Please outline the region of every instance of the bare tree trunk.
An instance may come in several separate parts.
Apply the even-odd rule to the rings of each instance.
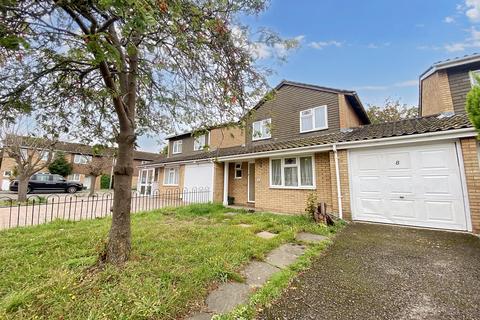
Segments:
[[[122,132],[120,133],[117,140],[118,146],[118,155],[116,164],[114,168],[114,194],[112,222],[105,254],[105,262],[120,265],[128,260],[131,248],[131,228],[130,221],[131,199],[131,188],[133,172],[133,156],[135,137],[132,128],[128,133]]]
[[[17,192],[18,200],[19,202],[23,202],[27,201],[27,192],[28,188],[29,176],[21,175],[20,175],[18,177],[18,194]]]
[[[90,182],[91,184],[89,194],[89,196],[93,196],[95,192],[96,188],[95,190],[96,184],[97,176],[93,175],[91,175],[91,182]]]

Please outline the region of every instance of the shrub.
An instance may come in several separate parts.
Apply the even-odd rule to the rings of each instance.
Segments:
[[[101,176],[100,181],[100,188],[103,189],[109,189],[110,187],[110,175],[105,175],[105,174]]]
[[[306,204],[305,212],[309,217],[313,217],[317,207],[317,194],[313,192],[310,192],[307,197]]]

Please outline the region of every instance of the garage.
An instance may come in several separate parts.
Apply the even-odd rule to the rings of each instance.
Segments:
[[[373,148],[353,150],[349,151],[349,164],[353,220],[455,230],[467,230],[467,222],[463,191],[462,176],[459,165],[456,146],[454,142],[412,146],[379,148]]]
[[[184,187],[187,191],[187,196],[186,201],[190,200],[198,202],[208,202],[213,200],[213,181],[214,169],[212,163],[200,163],[198,164],[191,164],[185,165],[184,180]]]

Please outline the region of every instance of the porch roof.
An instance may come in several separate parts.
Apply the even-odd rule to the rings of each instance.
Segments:
[[[286,150],[305,147],[326,145],[344,142],[365,141],[386,138],[398,137],[437,132],[472,128],[472,136],[475,135],[473,128],[466,114],[460,114],[456,115],[448,114],[442,114],[385,123],[366,125],[356,128],[338,130],[336,132],[297,139],[278,141],[268,141],[261,144],[223,148],[217,150],[204,152],[196,154],[162,159],[150,163],[147,165],[163,164],[214,159],[223,157],[239,155],[253,154],[262,152]]]

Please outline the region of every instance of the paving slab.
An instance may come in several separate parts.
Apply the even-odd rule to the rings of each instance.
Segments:
[[[263,231],[256,234],[256,235],[261,238],[266,239],[271,239],[277,236],[277,234],[271,233],[267,231]]]
[[[208,310],[212,312],[221,314],[226,313],[231,311],[240,304],[247,302],[250,293],[250,289],[249,285],[241,283],[227,283],[222,285],[208,295],[206,302]]]
[[[212,320],[210,319],[214,316],[212,314],[208,313],[201,312],[199,313],[193,314],[193,315],[185,319],[186,320]]]
[[[246,267],[242,273],[245,276],[247,284],[252,287],[259,287],[266,283],[272,275],[280,270],[280,269],[265,262],[253,261]]]
[[[299,256],[303,254],[305,250],[305,246],[292,244],[285,244],[271,251],[267,256],[265,260],[268,263],[272,265],[282,269],[293,263]]]
[[[240,224],[236,225],[236,226],[244,228],[248,228],[253,226],[250,224]]]
[[[318,243],[328,239],[328,237],[320,235],[305,232],[301,232],[296,235],[296,240],[299,241],[310,243]]]

